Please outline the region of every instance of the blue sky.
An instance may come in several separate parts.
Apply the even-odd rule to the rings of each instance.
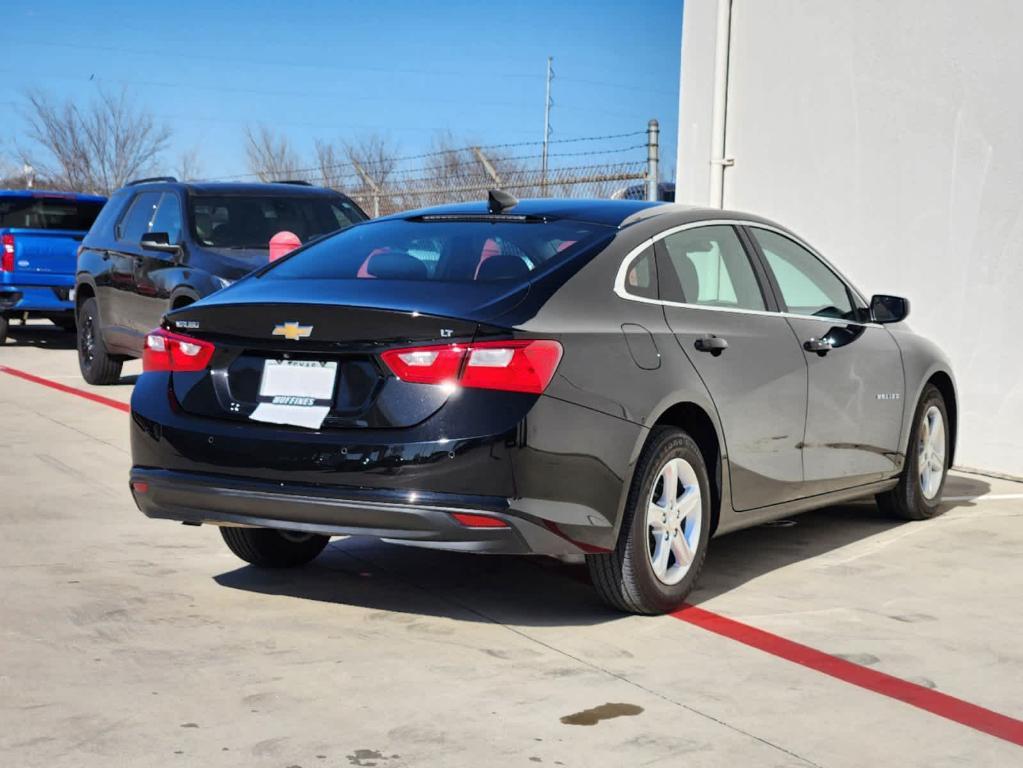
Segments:
[[[427,150],[436,133],[448,131],[459,139],[489,145],[542,139],[545,59],[554,56],[553,139],[637,132],[654,116],[662,123],[664,177],[673,178],[677,125],[681,0],[546,2],[422,2],[256,1],[236,4],[186,0],[170,3],[50,1],[44,4],[20,3],[5,12],[0,104],[5,112],[0,147],[6,154],[22,139],[23,120],[16,114],[26,89],[41,88],[57,97],[89,97],[99,85],[116,90],[124,86],[175,132],[166,162],[172,168],[181,152],[196,148],[203,176],[216,177],[245,172],[243,141],[245,127],[271,123],[287,133],[302,154],[311,155],[314,138],[337,140],[379,132],[407,155]],[[606,151],[638,142],[618,139],[591,145]],[[640,149],[622,159],[641,158]]]

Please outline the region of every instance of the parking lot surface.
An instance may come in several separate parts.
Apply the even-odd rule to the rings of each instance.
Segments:
[[[578,564],[419,550],[355,538],[336,539],[313,565],[291,572],[264,572],[245,565],[229,554],[216,530],[144,519],[128,495],[127,415],[115,405],[127,402],[138,363],[126,365],[121,386],[91,388],[78,377],[73,337],[41,322],[14,328],[0,356],[0,411],[4,449],[0,478],[0,764],[14,766],[455,766],[504,765],[625,766],[1023,766],[1023,567],[1023,483],[953,472],[946,488],[948,513],[932,522],[906,523],[885,519],[871,502],[848,504],[716,539],[692,603],[703,611],[653,618],[618,615],[601,605]],[[104,402],[76,395],[18,373],[110,399]],[[741,624],[714,625],[719,616]]]

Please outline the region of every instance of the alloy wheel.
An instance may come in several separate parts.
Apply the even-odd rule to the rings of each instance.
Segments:
[[[691,464],[680,458],[673,458],[662,467],[654,484],[647,507],[648,554],[655,576],[661,583],[671,586],[679,583],[689,571],[694,560],[699,543],[702,523],[702,498],[697,475]]]
[[[81,331],[82,335],[81,352],[83,360],[87,363],[91,363],[94,357],[95,345],[93,317],[87,313],[84,318],[83,327]]]
[[[921,491],[924,497],[929,500],[935,498],[941,486],[945,468],[945,456],[946,446],[944,422],[940,409],[932,404],[926,411],[921,423],[918,447],[918,466]]]

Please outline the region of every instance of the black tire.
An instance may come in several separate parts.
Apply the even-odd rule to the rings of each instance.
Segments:
[[[653,615],[673,611],[681,607],[697,580],[705,559],[709,541],[711,521],[711,489],[703,457],[695,441],[685,432],[676,428],[658,427],[653,430],[635,471],[616,547],[612,553],[587,555],[587,563],[593,584],[603,600],[616,609],[633,613]],[[701,497],[699,533],[692,561],[682,580],[673,585],[664,584],[655,574],[650,555],[653,538],[647,524],[647,507],[659,481],[661,469],[673,458],[681,458],[694,469]]]
[[[274,568],[286,568],[300,566],[308,563],[320,554],[329,541],[329,536],[317,534],[308,534],[264,528],[221,527],[220,532],[229,549],[241,559],[257,567]]]
[[[939,390],[929,383],[922,392],[915,414],[904,467],[897,486],[891,490],[877,495],[876,500],[880,509],[890,515],[907,520],[922,520],[936,517],[944,511],[940,504],[947,476],[950,441],[950,426],[945,401]],[[922,486],[920,468],[920,444],[924,418],[932,407],[938,410],[942,420],[944,436],[944,450],[942,458],[943,471],[936,493],[930,498],[926,498]]]
[[[56,317],[50,318],[52,323],[66,332],[75,332],[77,325],[74,315],[68,315],[66,316]]]
[[[94,297],[90,297],[83,302],[78,312],[77,339],[78,358],[81,373],[86,382],[96,385],[105,385],[117,383],[120,379],[123,361],[114,359],[108,354],[104,342],[99,318],[98,305]]]
[[[7,337],[9,325],[9,320],[6,316],[0,315],[0,344],[5,343]]]

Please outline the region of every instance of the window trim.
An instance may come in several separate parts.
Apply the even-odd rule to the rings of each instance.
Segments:
[[[625,291],[625,282],[628,263],[644,249],[651,246],[671,234],[688,229],[706,226],[727,225],[744,229],[761,228],[789,238],[806,249],[828,267],[852,293],[854,297],[869,306],[862,298],[862,294],[851,285],[848,280],[815,249],[799,237],[779,227],[748,219],[708,219],[674,226],[657,233],[629,250],[619,265],[613,286],[613,292],[624,300],[674,307],[707,311],[782,317],[827,322],[834,326],[837,319],[795,314],[779,310],[755,310],[719,307],[684,303],[660,299],[649,299],[632,295]],[[773,275],[763,264],[763,258],[751,233],[748,239],[753,240],[757,261],[767,272],[768,279],[772,282],[772,293],[777,290],[773,285]],[[883,327],[872,321],[843,321],[849,324],[871,327]]]

